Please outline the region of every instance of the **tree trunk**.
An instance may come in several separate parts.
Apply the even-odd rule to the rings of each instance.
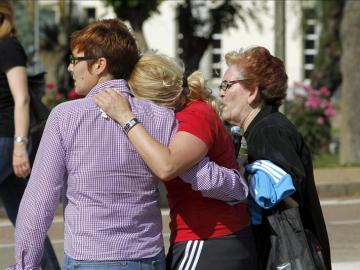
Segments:
[[[343,164],[360,163],[360,123],[359,119],[360,111],[360,93],[359,89],[360,83],[360,74],[358,71],[360,64],[360,9],[360,2],[353,0],[346,3],[344,11],[343,20],[341,26],[342,49],[341,68],[343,79],[341,89],[341,104],[342,122],[340,138],[340,163]]]
[[[286,14],[286,2],[283,0],[279,1],[275,1],[275,56],[281,59],[285,64],[286,50]]]
[[[320,19],[320,23],[321,31],[319,39],[319,45],[317,54],[315,60],[315,68],[311,75],[311,83],[314,88],[318,89],[323,86],[327,86],[332,94],[336,91],[341,84],[342,77],[340,72],[341,46],[340,29],[343,16],[343,12],[346,0],[327,0],[323,1],[317,1],[316,4],[317,15]]]
[[[70,52],[68,50],[71,38],[70,27],[70,23],[72,16],[73,0],[59,0],[58,6],[60,13],[60,19],[58,39],[58,43],[54,49],[61,57],[57,58],[58,62],[54,62],[56,69],[56,77],[58,78],[57,82],[57,87],[58,91],[66,96],[67,95],[68,87],[71,77],[67,70],[67,65],[65,61],[64,61],[67,56]]]
[[[143,31],[138,31],[140,30],[136,31],[134,28],[133,34],[137,42],[139,49],[140,47],[141,52],[145,52],[148,51],[148,46],[146,40],[144,36]]]

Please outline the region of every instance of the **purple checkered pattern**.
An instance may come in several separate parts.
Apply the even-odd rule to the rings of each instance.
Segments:
[[[249,190],[246,182],[243,177],[238,171],[238,170],[222,167],[211,161],[207,155],[198,163],[180,176],[184,182],[191,184],[193,190],[200,191],[204,197],[207,197],[224,201],[232,205],[246,200]]]
[[[128,96],[133,111],[139,120],[151,134],[161,143],[167,145],[177,128],[174,112],[149,102],[136,99],[131,96],[125,80],[113,80],[100,84],[93,88],[85,98],[63,103],[54,108],[49,117],[38,152],[29,183],[20,206],[16,229],[16,268],[9,269],[37,269],[40,264],[44,239],[52,221],[62,193],[66,193],[64,201],[64,233],[65,237],[64,248],[66,254],[73,258],[81,260],[121,260],[153,257],[163,249],[161,214],[158,205],[158,180],[146,165],[126,136],[122,128],[112,120],[103,115],[90,97],[105,88],[114,88]]]

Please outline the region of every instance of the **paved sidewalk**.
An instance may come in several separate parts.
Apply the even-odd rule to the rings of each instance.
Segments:
[[[315,181],[320,198],[336,197],[360,196],[360,168],[330,168],[328,169],[315,169],[314,172],[315,177]]]
[[[360,168],[333,168],[329,169],[315,169],[315,180],[322,203],[323,212],[326,220],[332,249],[333,265],[333,270],[351,270],[360,269],[360,264],[359,257],[356,253],[360,250],[358,233],[360,224],[358,213],[360,202]],[[0,269],[13,263],[14,235],[14,230],[12,226],[5,216],[3,209],[0,206]],[[61,215],[62,210],[59,206],[56,218],[49,232],[60,263],[63,259],[63,223]],[[168,213],[168,209],[162,209],[163,215],[164,238],[167,251],[169,234],[168,227],[169,220]]]
[[[360,196],[360,166],[355,168],[340,168],[318,169],[314,169],[315,181],[320,199],[321,198],[328,198],[347,197]],[[161,205],[165,207],[167,206],[165,196],[161,196]],[[0,218],[4,218],[5,216],[4,210],[0,204]],[[61,215],[62,211],[60,207],[57,213]],[[165,192],[163,186],[160,187],[161,192]]]

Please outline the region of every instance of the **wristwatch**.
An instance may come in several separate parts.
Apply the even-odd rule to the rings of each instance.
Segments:
[[[28,137],[24,136],[15,135],[14,138],[14,142],[20,143],[24,143],[27,144],[29,140],[28,141]]]
[[[126,134],[128,134],[128,133],[130,130],[131,129],[136,125],[140,123],[138,119],[137,118],[133,118],[131,119],[127,122],[126,123],[123,128]]]

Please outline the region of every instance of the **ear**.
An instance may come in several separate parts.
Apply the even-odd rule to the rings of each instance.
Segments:
[[[252,90],[249,91],[248,99],[247,100],[249,105],[253,105],[258,101],[259,101],[261,97],[260,98],[260,93],[259,86],[255,86]]]
[[[93,66],[93,70],[95,74],[100,75],[102,75],[107,69],[107,62],[106,58],[102,57],[100,57]]]

